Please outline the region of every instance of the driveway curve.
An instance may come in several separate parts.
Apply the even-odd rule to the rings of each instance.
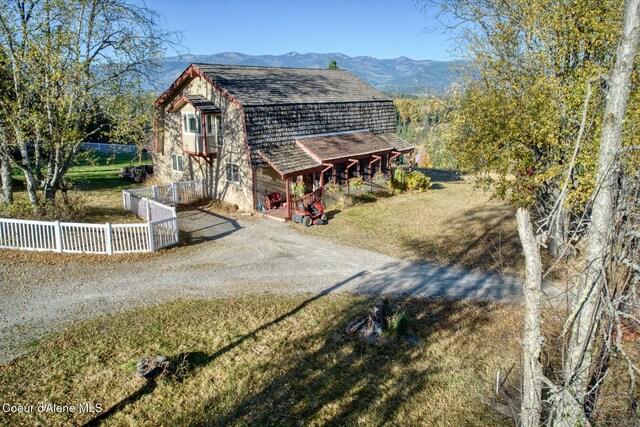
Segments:
[[[287,224],[260,218],[234,219],[199,209],[179,212],[181,229],[189,236],[191,245],[170,249],[142,258],[90,262],[76,261],[67,255],[64,262],[41,263],[30,260],[17,261],[0,257],[0,365],[23,353],[29,342],[77,321],[111,314],[133,308],[179,299],[233,296],[249,293],[305,293],[348,292],[372,294],[404,293],[424,297],[440,296],[456,299],[465,298],[498,301],[517,302],[521,299],[520,281],[517,277],[477,272],[429,263],[404,261],[384,255],[299,234]],[[549,295],[556,296],[560,292],[548,285]],[[54,258],[60,255],[45,255]]]

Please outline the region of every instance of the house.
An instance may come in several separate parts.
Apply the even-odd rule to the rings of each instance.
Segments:
[[[154,170],[161,180],[204,179],[213,198],[233,203],[246,210],[253,210],[265,200],[265,195],[278,192],[289,208],[286,217],[290,216],[292,184],[297,180],[304,180],[308,193],[330,182],[344,183],[352,176],[372,177],[378,171],[387,172],[393,158],[413,150],[410,145],[396,135],[396,112],[392,100],[345,70],[308,69],[198,64],[191,64],[156,101],[158,112],[154,150]]]

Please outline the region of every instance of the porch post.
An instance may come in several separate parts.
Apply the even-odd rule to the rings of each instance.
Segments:
[[[291,215],[292,209],[291,205],[290,188],[290,183],[288,178],[285,178],[285,187],[286,197],[287,211],[287,215],[286,219],[288,220],[291,219]]]

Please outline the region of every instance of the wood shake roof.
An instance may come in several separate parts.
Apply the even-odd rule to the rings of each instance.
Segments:
[[[339,133],[335,134],[304,137],[296,139],[296,143],[301,146],[313,156],[323,161],[328,161],[392,151],[392,147],[384,140],[370,132],[366,131],[356,131],[358,132]]]
[[[214,113],[220,113],[220,108],[214,104],[209,100],[205,99],[203,96],[197,95],[183,95],[188,101],[192,105],[203,113],[207,114]]]
[[[299,162],[299,168],[305,168],[312,164],[304,150],[294,147],[296,137],[367,130],[369,134],[314,142],[320,150],[335,151],[337,156],[341,153],[366,150],[380,151],[385,141],[387,149],[407,150],[410,144],[395,135],[396,127],[396,111],[392,100],[363,81],[344,70],[260,67],[207,64],[192,64],[156,101],[157,106],[166,104],[177,91],[193,78],[201,77],[225,94],[226,99],[238,105],[244,114],[243,123],[252,167],[263,167],[267,158],[284,171],[291,171],[295,162]],[[210,101],[199,95],[185,95],[190,103],[205,113],[220,111]],[[356,144],[350,148],[337,146],[340,144]]]
[[[257,105],[332,102],[355,102],[379,100],[391,101],[388,97],[345,70],[312,69],[306,68],[285,68],[207,64],[194,64],[205,77],[224,90],[244,106]]]
[[[353,132],[345,132],[299,137],[295,139],[295,144],[282,145],[258,150],[259,156],[275,169],[281,176],[285,177],[308,172],[318,168],[323,164],[345,161],[350,158],[361,158],[375,154],[387,154],[394,150],[405,150],[410,149],[405,141],[400,138],[392,138],[389,134],[377,136],[371,132],[362,130]],[[403,148],[389,144],[389,139],[395,144],[401,143]]]
[[[245,108],[245,121],[247,136],[247,141],[250,148],[252,164],[261,167],[262,159],[254,153],[258,150],[263,150],[269,147],[292,144],[296,137],[304,135],[314,135],[330,133],[361,130],[366,129],[375,134],[393,133],[396,129],[396,114],[392,101],[356,102],[256,106]]]
[[[282,176],[284,177],[297,172],[307,171],[321,166],[321,162],[309,155],[300,147],[294,144],[268,148],[258,151],[258,154]]]

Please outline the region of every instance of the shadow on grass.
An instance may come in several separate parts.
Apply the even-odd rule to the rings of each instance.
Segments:
[[[443,182],[448,182],[461,181],[462,179],[458,171],[448,170],[431,169],[423,168],[415,169],[420,171],[430,178],[432,183]]]
[[[301,356],[293,355],[284,370],[279,362],[267,363],[263,369],[275,370],[280,369],[281,373],[254,392],[246,396],[224,415],[188,414],[191,426],[206,424],[215,425],[305,425],[309,423],[327,425],[382,425],[398,423],[398,416],[409,425],[422,425],[420,411],[430,409],[415,407],[409,410],[403,406],[428,388],[446,390],[450,380],[437,363],[430,363],[412,344],[394,339],[378,344],[369,343],[357,337],[344,334],[344,329],[359,307],[348,307],[339,314],[339,321],[333,332],[321,331],[315,335],[302,337],[293,345],[304,348],[307,342],[323,342],[320,347]],[[451,333],[455,335],[454,320],[457,315],[456,303],[429,306],[422,304],[411,305],[412,299],[395,299],[394,305],[414,319],[412,328],[420,330],[419,339],[423,343],[440,328],[451,328]],[[487,321],[487,315],[480,311],[473,320],[474,327],[479,327]],[[477,414],[478,419],[486,419],[486,415]]]
[[[241,394],[229,408],[219,407],[219,396],[212,396],[192,409],[184,406],[174,421],[176,425],[301,425],[312,422],[328,425],[361,424],[378,425],[394,422],[403,405],[427,388],[447,389],[449,377],[434,363],[424,358],[424,352],[416,351],[416,346],[398,339],[376,344],[345,334],[344,329],[350,321],[365,314],[371,309],[371,299],[356,301],[336,313],[329,329],[305,334],[287,343],[287,348],[295,349],[289,354],[266,358],[255,368],[263,372],[274,372],[267,382],[259,382],[248,390],[237,391]],[[410,327],[424,344],[432,334],[445,330],[447,335],[460,334],[459,322],[463,321],[475,331],[490,320],[488,310],[475,310],[471,316],[461,319],[458,305],[464,303],[417,300],[409,298],[395,298],[394,305],[412,318]],[[259,340],[258,334],[271,328],[286,327],[288,319],[305,309],[314,310],[310,305],[316,301],[350,282],[368,275],[363,271],[335,284],[283,314],[211,353],[199,351],[180,354],[170,358],[182,367],[173,385],[178,389],[182,382],[230,351],[250,340]],[[156,384],[148,383],[84,425],[96,426],[153,392]],[[484,419],[487,415],[475,410],[474,419]],[[457,347],[458,340],[446,340]],[[411,414],[419,420],[423,415]],[[488,348],[478,352],[491,352]],[[203,408],[216,408],[203,412]],[[487,354],[476,354],[478,358]]]
[[[402,242],[403,247],[416,257],[422,259],[435,260],[448,266],[458,265],[473,269],[489,269],[495,271],[517,271],[522,264],[522,252],[516,228],[503,225],[514,219],[513,211],[510,207],[490,205],[485,207],[472,209],[466,211],[448,223],[442,233],[428,238],[414,237],[405,238]]]

